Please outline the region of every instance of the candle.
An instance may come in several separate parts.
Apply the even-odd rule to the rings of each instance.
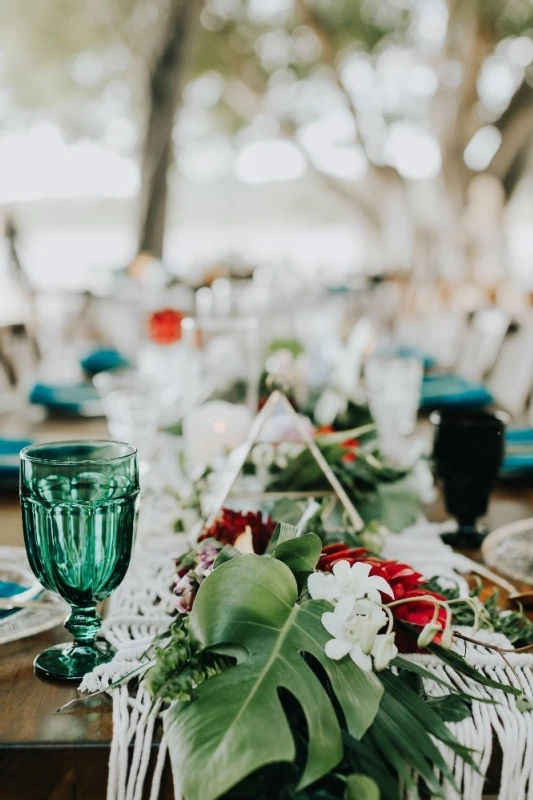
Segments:
[[[246,405],[234,404],[224,401],[215,400],[207,402],[189,413],[184,421],[184,431],[187,457],[191,468],[195,469],[201,466],[211,465],[215,461],[225,455],[244,441],[248,433],[253,417],[251,410]]]

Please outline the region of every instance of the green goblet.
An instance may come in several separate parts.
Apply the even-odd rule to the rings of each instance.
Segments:
[[[50,443],[26,447],[21,453],[20,493],[25,543],[30,565],[37,578],[46,589],[57,593],[71,605],[72,611],[65,624],[75,642],[57,645],[40,653],[33,662],[36,674],[66,680],[79,680],[97,665],[109,661],[114,653],[96,645],[95,638],[102,622],[95,605],[111,594],[123,580],[129,565],[135,537],[139,499],[139,485],[137,451],[133,446],[118,442],[95,440]]]

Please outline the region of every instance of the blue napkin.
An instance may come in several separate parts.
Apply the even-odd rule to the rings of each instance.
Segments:
[[[23,448],[32,444],[32,440],[21,439],[0,438],[0,487],[5,488],[13,488],[17,486],[19,477],[20,461],[19,453]]]
[[[530,473],[533,471],[533,428],[516,428],[507,430],[505,435],[506,447],[506,452],[504,460],[501,467],[501,474]]]
[[[471,407],[480,407],[488,405],[494,400],[491,394],[482,384],[472,383],[457,375],[430,375],[423,378],[420,408],[441,408],[466,406]]]
[[[25,591],[29,587],[22,586],[19,584],[9,581],[4,581],[0,580],[0,598],[7,598]],[[9,610],[0,610],[0,620],[17,612],[20,609],[13,609]]]
[[[93,351],[87,354],[80,362],[82,369],[92,375],[96,374],[103,371],[110,371],[115,369],[128,367],[132,365],[127,358],[117,350],[112,348],[101,348]]]
[[[34,404],[43,405],[51,409],[89,416],[96,416],[102,413],[100,399],[95,388],[90,383],[68,384],[52,384],[36,383],[30,393],[29,401]]]

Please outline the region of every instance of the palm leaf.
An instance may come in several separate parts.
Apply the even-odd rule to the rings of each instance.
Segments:
[[[311,601],[299,606],[296,581],[290,569],[278,559],[260,557],[249,554],[223,564],[206,579],[199,590],[190,619],[190,630],[202,648],[236,657],[236,666],[199,686],[194,702],[175,704],[167,714],[165,724],[174,774],[179,777],[186,800],[213,800],[228,791],[250,773],[268,764],[295,761],[296,750],[292,732],[279,696],[280,689],[289,692],[303,710],[308,732],[307,758],[298,786],[303,789],[329,772],[341,761],[343,754],[342,733],[335,707],[342,709],[344,725],[354,739],[360,739],[375,718],[383,691],[382,685],[373,674],[364,673],[348,659],[336,663],[325,656],[324,647],[329,637],[321,622],[322,613],[332,607],[323,601]],[[311,666],[314,661],[319,662],[329,681],[329,694]]]

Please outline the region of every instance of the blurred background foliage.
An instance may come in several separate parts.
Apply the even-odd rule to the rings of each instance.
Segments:
[[[203,0],[95,0],[81,5],[62,0],[0,2],[0,132],[27,130],[45,121],[69,143],[89,140],[127,162],[130,176],[114,194],[135,199],[138,249],[161,256],[172,220],[181,218],[173,196],[176,183],[240,182],[250,186],[305,181],[306,193],[330,199],[342,223],[349,221],[361,231],[367,253],[374,253],[373,269],[410,268],[419,263],[443,271],[469,272],[489,249],[502,254],[493,269],[507,269],[513,257],[524,262],[533,254],[532,238],[521,230],[530,214],[531,133],[533,122],[533,3],[529,0]],[[515,214],[515,256],[493,228],[506,218],[508,204],[517,194],[523,201]]]

